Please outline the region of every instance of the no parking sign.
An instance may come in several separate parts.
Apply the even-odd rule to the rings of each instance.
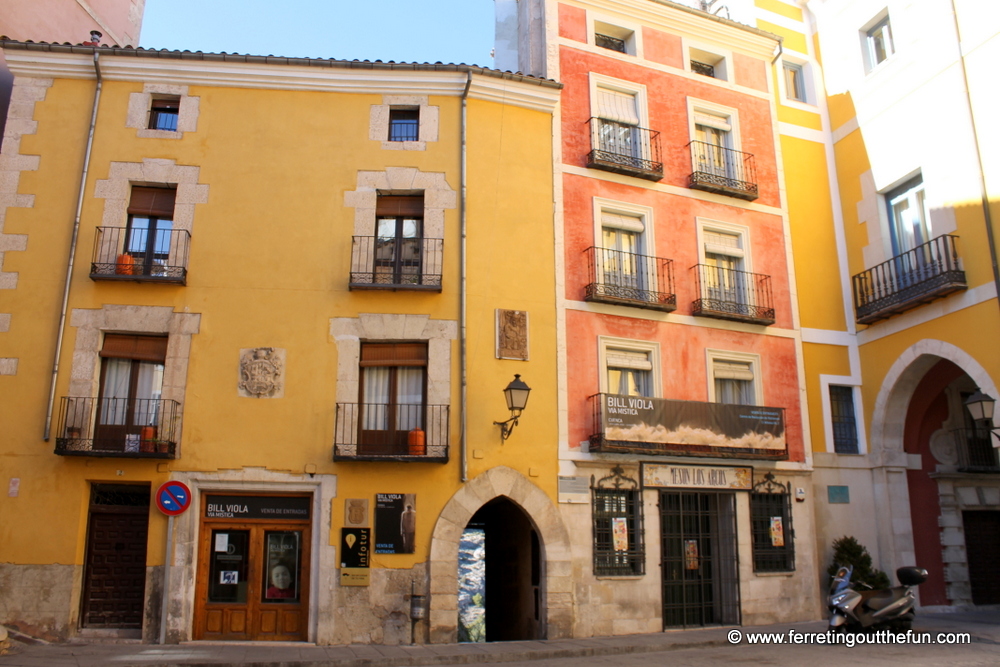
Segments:
[[[169,516],[176,516],[181,514],[189,508],[191,503],[191,493],[189,488],[183,483],[179,481],[169,481],[160,486],[155,495],[156,504],[161,512]]]

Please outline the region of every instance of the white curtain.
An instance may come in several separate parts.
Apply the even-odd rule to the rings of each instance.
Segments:
[[[366,367],[364,371],[363,381],[364,387],[362,421],[364,430],[384,430],[388,428],[388,419],[387,408],[389,401],[390,367]]]
[[[121,425],[125,424],[132,361],[127,359],[111,359],[105,360],[106,368],[100,409],[101,415],[101,425]]]
[[[161,398],[163,373],[164,365],[155,363],[139,362],[136,394],[134,398],[135,408],[134,421],[135,425],[156,425],[158,420],[159,399]]]
[[[397,407],[397,430],[410,430],[422,426],[423,398],[423,368],[417,367],[410,368],[401,366],[397,371],[397,395],[396,399]]]

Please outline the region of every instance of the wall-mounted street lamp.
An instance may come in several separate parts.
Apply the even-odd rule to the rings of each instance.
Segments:
[[[511,414],[510,419],[502,422],[495,421],[494,424],[501,427],[501,442],[505,441],[510,435],[517,424],[519,416],[525,407],[531,390],[520,378],[520,374],[515,374],[514,380],[510,382],[504,390],[505,399]]]
[[[994,427],[993,418],[994,409],[996,401],[990,396],[977,389],[964,403],[975,423],[983,423],[990,432],[995,437],[1000,441],[1000,436]]]

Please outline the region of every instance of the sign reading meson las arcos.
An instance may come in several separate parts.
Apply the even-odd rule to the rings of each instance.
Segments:
[[[736,467],[670,464],[642,463],[642,484],[644,488],[661,488],[706,489],[736,491],[750,491],[752,487],[753,469],[749,467]]]
[[[779,459],[787,458],[783,408],[737,405],[603,394],[600,407],[600,429],[591,441],[591,451],[639,451],[646,453],[686,454],[701,456]]]

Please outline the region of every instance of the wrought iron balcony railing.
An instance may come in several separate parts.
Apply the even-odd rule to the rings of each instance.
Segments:
[[[599,47],[623,53],[627,53],[627,49],[625,40],[598,33],[595,33],[595,44]]]
[[[1000,460],[997,449],[993,447],[993,442],[990,430],[982,428],[962,429],[954,429],[952,432],[956,449],[959,472],[966,472],[1000,473]]]
[[[690,64],[691,71],[694,73],[713,78],[715,77],[715,70],[714,65],[698,61],[692,60],[691,59]]]
[[[789,458],[785,433],[784,408],[673,400],[600,393],[590,397],[593,419],[589,448],[592,452],[780,460]]]
[[[186,283],[190,238],[189,231],[167,229],[151,230],[135,228],[98,227],[96,237],[90,276],[94,280],[125,280],[180,284]]]
[[[338,403],[336,407],[334,461],[411,461],[448,462],[449,420],[449,406],[443,405]]]
[[[586,286],[585,301],[620,304],[665,311],[673,311],[676,307],[676,296],[674,289],[672,260],[597,247],[591,247],[585,251],[588,257],[589,273],[593,281]]]
[[[588,122],[590,126],[591,144],[592,149],[587,155],[587,167],[594,168],[656,181],[663,179],[663,166],[660,155],[659,132],[602,118],[591,118]]]
[[[443,254],[443,239],[425,238],[390,238],[374,236],[353,236],[352,260],[349,289],[393,289],[441,291]]]
[[[705,264],[698,264],[691,268],[695,275],[696,289],[700,297],[692,303],[692,315],[767,325],[775,323],[775,313],[771,289],[770,276],[729,269]]]
[[[176,448],[180,419],[180,405],[174,400],[79,397],[62,397],[57,421],[55,454],[77,456],[172,459],[176,457]]]
[[[942,235],[857,275],[852,278],[856,318],[857,322],[867,324],[901,313],[923,304],[967,288],[966,276],[961,266],[956,247],[957,235]]]
[[[754,156],[749,154],[702,141],[691,141],[689,145],[692,162],[692,171],[689,181],[690,188],[726,195],[750,201],[757,199],[759,195]]]

